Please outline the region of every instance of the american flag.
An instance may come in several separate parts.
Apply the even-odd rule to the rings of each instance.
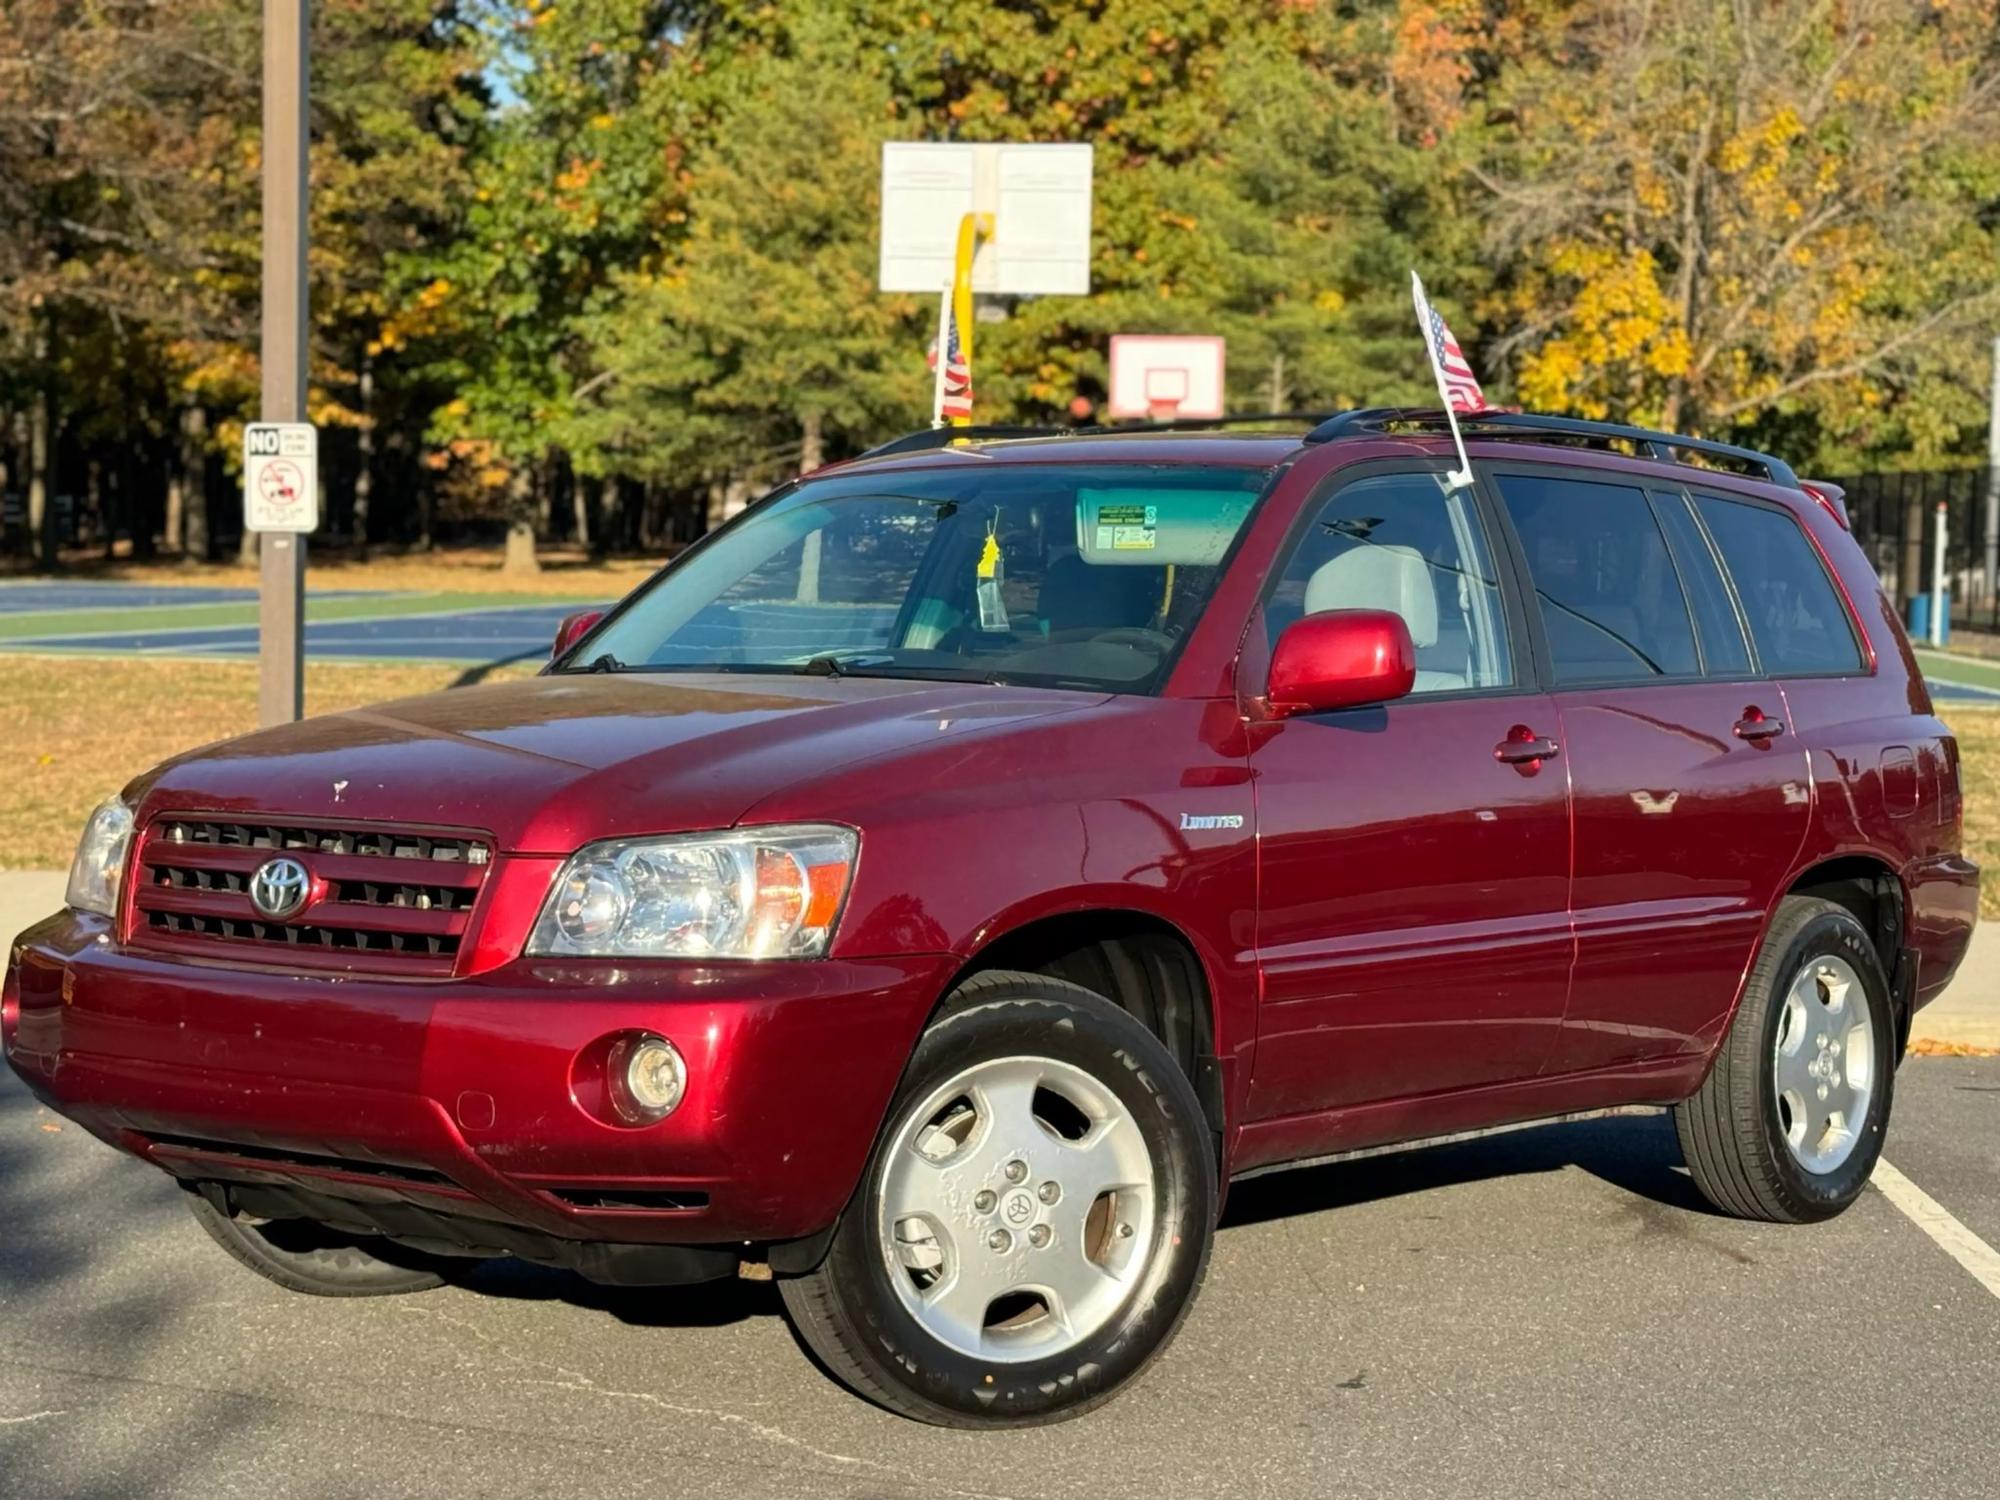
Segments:
[[[943,319],[946,339],[945,366],[938,403],[940,418],[969,418],[972,413],[973,390],[970,366],[961,341],[956,311],[948,299]],[[933,349],[933,364],[937,357]]]
[[[1487,407],[1481,387],[1458,343],[1439,312],[1427,304],[1432,355],[1446,400],[1453,410],[1464,413],[1484,411]]]

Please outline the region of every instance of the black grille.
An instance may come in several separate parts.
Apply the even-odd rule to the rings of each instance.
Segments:
[[[207,1139],[164,1135],[148,1137],[153,1145],[181,1151],[224,1156],[266,1165],[276,1169],[294,1169],[312,1172],[336,1172],[429,1186],[456,1187],[450,1178],[436,1170],[373,1161],[261,1147]]]
[[[148,925],[154,931],[176,934],[208,936],[320,949],[449,957],[457,954],[462,939],[456,934],[421,934],[376,931],[350,926],[333,927],[269,922],[182,912],[158,911],[146,913]]]
[[[474,891],[467,888],[437,885],[394,884],[371,881],[337,881],[332,884],[333,899],[346,904],[390,907],[423,910],[460,911],[470,906]]]
[[[482,863],[487,853],[485,843],[469,838],[410,833],[392,829],[330,829],[258,823],[240,823],[169,818],[157,826],[156,836],[162,843],[278,851],[305,850],[333,854]]]
[[[131,938],[177,952],[226,947],[233,957],[348,970],[364,968],[437,977],[453,972],[490,865],[490,845],[479,837],[444,830],[396,827],[319,827],[295,822],[241,821],[207,815],[165,814],[151,822],[140,844],[133,881]],[[305,906],[280,920],[259,912],[252,898],[256,871],[280,853],[305,865],[312,887]]]

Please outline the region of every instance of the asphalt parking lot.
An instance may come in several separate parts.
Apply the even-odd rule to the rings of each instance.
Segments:
[[[0,1487],[5,1496],[885,1496],[1540,1495],[1990,1496],[2000,1490],[2000,1301],[1876,1190],[1835,1223],[1802,1229],[1744,1224],[1707,1212],[1682,1171],[1671,1128],[1661,1117],[1607,1118],[1256,1180],[1235,1191],[1201,1300],[1176,1344],[1135,1390],[1084,1420],[1021,1434],[929,1430],[867,1407],[819,1374],[791,1338],[769,1285],[745,1282],[674,1291],[606,1291],[552,1272],[496,1264],[464,1287],[391,1300],[333,1301],[289,1295],[228,1261],[188,1219],[170,1182],[42,1112],[8,1074],[0,1090]],[[1988,1244],[2000,1241],[2000,1060],[1921,1058],[1902,1070],[1888,1157]]]

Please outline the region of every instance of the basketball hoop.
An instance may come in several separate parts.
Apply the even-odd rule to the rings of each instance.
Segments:
[[[1108,411],[1113,420],[1145,418],[1160,421],[1212,419],[1224,415],[1224,340],[1212,336],[1114,335],[1110,342],[1110,386]]]
[[[1187,399],[1190,386],[1190,371],[1184,366],[1163,365],[1145,370],[1144,389],[1149,415],[1156,420],[1170,421],[1176,418],[1182,405]]]

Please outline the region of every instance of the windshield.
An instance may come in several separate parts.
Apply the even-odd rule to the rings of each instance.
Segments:
[[[678,562],[576,652],[564,670],[789,672],[976,680],[1133,693],[1155,691],[1209,597],[1228,549],[1270,476],[1267,470],[1194,466],[964,465],[899,473],[837,476],[809,483],[758,506]]]

